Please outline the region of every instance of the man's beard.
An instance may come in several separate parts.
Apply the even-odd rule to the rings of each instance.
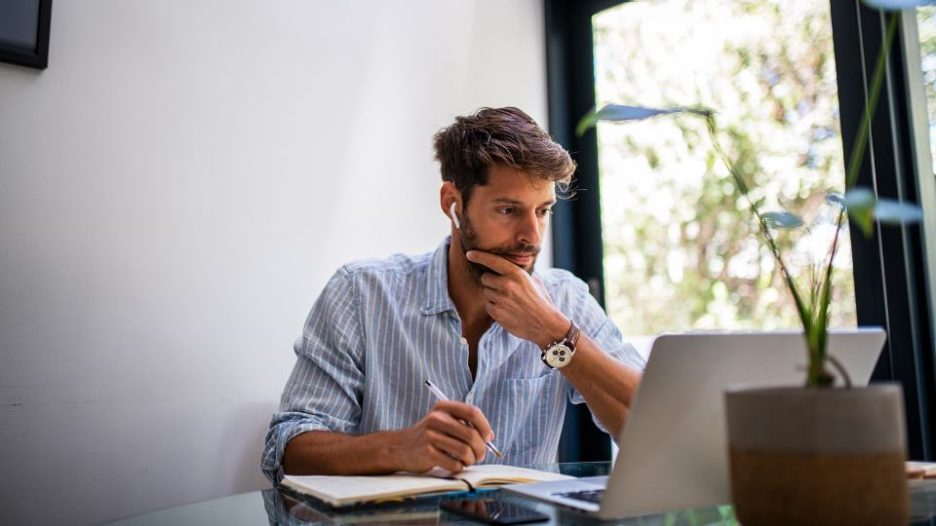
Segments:
[[[461,247],[464,254],[471,250],[478,250],[504,257],[510,255],[532,255],[533,259],[528,267],[522,267],[528,274],[532,274],[540,248],[534,245],[522,243],[499,247],[481,247],[478,241],[478,236],[466,214],[461,217],[461,227],[458,231]],[[465,257],[472,278],[476,283],[480,283],[481,276],[485,273],[489,272],[497,274],[495,271],[483,265],[470,261]]]

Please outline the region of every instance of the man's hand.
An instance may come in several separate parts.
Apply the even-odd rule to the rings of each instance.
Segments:
[[[403,446],[399,451],[399,462],[403,470],[412,473],[423,473],[437,466],[454,473],[461,472],[465,467],[475,464],[484,458],[486,450],[486,442],[492,440],[494,435],[487,419],[477,407],[457,401],[440,401],[435,404],[428,414],[414,426],[403,430]]]
[[[552,303],[542,283],[520,267],[508,260],[494,254],[473,249],[465,254],[469,261],[488,267],[492,272],[484,273],[481,278],[487,314],[513,335],[534,342],[541,348],[563,337],[569,329],[570,322]]]

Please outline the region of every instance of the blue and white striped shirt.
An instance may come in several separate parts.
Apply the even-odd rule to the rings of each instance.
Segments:
[[[411,427],[427,413],[436,401],[423,384],[428,378],[452,399],[470,403],[482,409],[496,434],[495,443],[506,455],[501,460],[487,454],[484,461],[521,465],[555,462],[567,398],[578,404],[585,401],[560,372],[543,365],[537,344],[517,338],[495,323],[479,339],[476,376],[473,380],[468,365],[469,344],[462,338],[461,323],[447,289],[448,238],[432,253],[419,256],[396,255],[386,260],[358,262],[343,266],[329,281],[309,313],[301,338],[293,346],[298,359],[282,394],[280,409],[272,416],[262,460],[262,470],[274,483],[282,478],[282,455],[289,440],[304,432],[322,430],[356,435]],[[565,270],[553,269],[537,272],[556,306],[607,352],[630,367],[641,370],[645,362],[631,344],[625,344],[617,327],[608,319],[583,282]]]

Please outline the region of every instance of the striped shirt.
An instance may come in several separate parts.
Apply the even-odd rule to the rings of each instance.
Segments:
[[[474,380],[468,366],[469,345],[462,336],[461,323],[447,289],[448,238],[432,253],[419,256],[395,255],[386,260],[351,263],[340,268],[325,287],[310,312],[301,337],[294,344],[297,361],[282,394],[279,410],[272,416],[262,459],[262,470],[275,483],[283,476],[281,464],[286,444],[299,433],[318,430],[356,435],[404,428],[416,424],[436,402],[423,383],[429,378],[451,399],[473,404],[483,411],[496,435],[495,443],[505,455],[501,460],[486,454],[484,461],[520,465],[555,462],[567,399],[579,404],[585,401],[560,372],[542,364],[537,344],[515,337],[495,322],[480,338],[477,351],[477,368]],[[589,293],[586,284],[565,270],[536,271],[557,308],[572,320],[604,350],[623,363],[640,371],[645,361],[630,344],[624,342],[619,331]]]

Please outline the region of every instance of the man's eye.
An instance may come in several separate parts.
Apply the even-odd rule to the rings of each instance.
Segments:
[[[499,209],[497,211],[503,215],[512,215],[515,213],[516,209],[512,207],[503,207]]]
[[[549,209],[542,209],[538,211],[538,215],[541,217],[547,217],[553,214],[553,210],[551,208]]]

